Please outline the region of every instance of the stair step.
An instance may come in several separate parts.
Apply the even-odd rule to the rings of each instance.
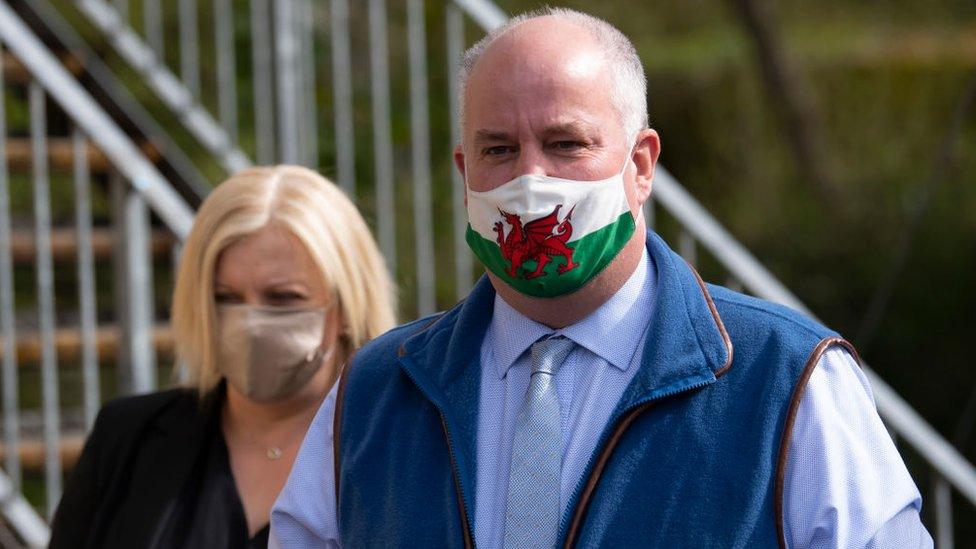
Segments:
[[[19,440],[17,450],[22,467],[28,471],[42,471],[45,463],[45,446],[43,441],[38,435],[24,437]],[[62,433],[59,441],[60,445],[59,451],[63,469],[71,469],[77,461],[83,448],[85,440],[85,434],[77,432]],[[7,451],[6,444],[0,441],[0,460],[6,459]]]
[[[47,137],[48,160],[50,168],[60,171],[70,171],[73,169],[74,155],[72,139],[61,137]],[[16,137],[7,138],[6,147],[6,155],[10,170],[28,171],[32,169],[32,144],[30,138]],[[107,171],[110,166],[108,159],[97,147],[90,143],[87,147],[87,161],[92,172],[103,173]]]
[[[3,71],[4,84],[25,85],[31,82],[33,78],[31,74],[23,63],[9,51],[5,51],[2,55]],[[66,69],[75,76],[81,75],[84,71],[84,65],[70,54],[63,54],[59,56]]]
[[[74,260],[77,255],[77,232],[72,228],[64,227],[52,228],[51,235],[51,250],[54,261],[63,261]],[[11,232],[11,249],[13,261],[19,263],[33,262],[36,257],[36,247],[34,230],[18,229]],[[107,227],[94,227],[92,231],[92,250],[94,258],[103,258],[112,256],[117,232]],[[171,252],[176,240],[170,232],[160,229],[153,229],[150,236],[150,245],[151,253],[155,256],[160,256]]]
[[[81,355],[81,331],[76,327],[69,328],[58,328],[55,332],[55,343],[58,359],[70,361],[79,359]],[[40,334],[36,332],[17,333],[17,357],[19,365],[39,363],[41,357],[41,347]],[[96,331],[96,345],[99,357],[114,357],[118,349],[119,331],[115,326],[100,326]],[[157,325],[152,332],[153,343],[157,353],[172,357],[174,350],[172,330],[168,325]],[[3,350],[3,346],[0,342],[0,355]]]
[[[74,145],[71,138],[64,137],[47,137],[47,145],[49,166],[52,171],[72,172],[74,164]],[[23,171],[28,171],[32,169],[32,148],[31,139],[22,137],[12,137],[7,139],[5,151],[9,169]],[[101,150],[89,142],[87,146],[87,161],[91,172],[100,174],[107,173],[112,164]],[[148,142],[144,142],[140,148],[150,162],[155,163],[162,157],[155,146]]]

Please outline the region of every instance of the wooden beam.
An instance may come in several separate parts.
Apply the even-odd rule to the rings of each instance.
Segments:
[[[73,228],[53,228],[51,234],[51,243],[53,259],[57,261],[75,260],[77,253],[77,234]],[[11,244],[12,258],[15,263],[33,262],[36,256],[36,246],[33,230],[15,230],[11,236]],[[114,249],[116,232],[107,227],[97,227],[92,229],[92,249],[94,257],[99,258],[111,257]],[[166,230],[159,229],[151,231],[151,252],[156,256],[170,253],[176,241],[174,236]]]
[[[30,471],[42,471],[45,463],[44,444],[40,437],[23,438],[19,441],[17,450],[23,469]],[[86,436],[78,433],[62,434],[60,441],[60,450],[62,469],[71,469],[77,461],[83,448]],[[0,461],[5,460],[7,453],[6,444],[0,443]]]
[[[72,171],[74,167],[74,152],[72,140],[67,137],[48,137],[47,143],[49,168],[53,171],[66,173]],[[32,167],[31,141],[27,138],[13,137],[7,139],[5,152],[10,171],[29,171]],[[112,165],[104,153],[93,144],[89,142],[87,149],[87,160],[89,168],[93,173],[106,173]],[[156,163],[162,158],[159,151],[151,142],[145,142],[139,147],[150,162]]]
[[[55,333],[55,345],[59,361],[70,361],[79,360],[81,353],[81,332],[76,328],[58,328]],[[19,365],[34,364],[38,363],[40,359],[41,347],[40,337],[38,333],[17,333],[17,357]],[[114,326],[100,326],[96,332],[96,344],[99,357],[115,357],[119,344],[118,340],[119,332]],[[165,356],[174,356],[174,343],[171,328],[167,325],[157,325],[153,331],[153,343],[158,354]],[[0,355],[4,349],[0,344]]]

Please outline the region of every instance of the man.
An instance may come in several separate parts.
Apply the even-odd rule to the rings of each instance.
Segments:
[[[574,11],[550,9],[518,17],[474,46],[465,56],[462,80],[463,139],[454,156],[467,185],[468,242],[489,271],[465,301],[449,311],[396,329],[363,348],[315,419],[272,517],[272,539],[283,547],[395,545],[426,547],[597,547],[928,547],[933,543],[919,520],[920,496],[875,411],[870,391],[848,344],[831,331],[787,309],[706,284],[653,233],[646,233],[641,206],[648,198],[660,147],[657,133],[647,127],[644,71],[631,43],[610,24]]]

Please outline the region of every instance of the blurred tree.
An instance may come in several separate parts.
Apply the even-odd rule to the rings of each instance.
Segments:
[[[931,176],[918,190],[910,189],[911,199],[906,201],[908,208],[907,220],[889,264],[874,292],[870,303],[858,329],[856,340],[862,352],[866,352],[874,340],[905,268],[933,195],[957,166],[959,159],[957,144],[963,134],[965,121],[969,119],[976,100],[976,72],[974,72],[955,109],[946,134],[939,145]]]
[[[814,186],[824,204],[830,204],[836,193],[835,179],[822,125],[822,121],[809,85],[804,80],[802,72],[786,53],[784,44],[778,32],[779,26],[772,11],[772,4],[766,0],[729,0],[754,45],[755,52],[766,89],[783,121],[785,131],[803,179]]]

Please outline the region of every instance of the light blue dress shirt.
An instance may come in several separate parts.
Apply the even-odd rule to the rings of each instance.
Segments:
[[[563,449],[561,500],[564,508],[580,480],[602,432],[623,391],[639,367],[639,353],[655,304],[656,270],[645,251],[638,268],[617,293],[584,320],[557,331],[524,317],[496,295],[494,313],[482,345],[474,532],[478,547],[502,547],[509,466],[516,415],[528,387],[530,370],[527,348],[543,335],[557,333],[578,344],[555,376],[562,415]],[[784,514],[788,544],[794,548],[931,547],[933,542],[919,520],[920,495],[876,411],[868,382],[851,355],[839,347],[826,351],[810,378],[794,423],[786,474]],[[287,482],[271,513],[271,547],[338,547],[333,468],[332,431],[336,389],[332,390],[314,419]]]

